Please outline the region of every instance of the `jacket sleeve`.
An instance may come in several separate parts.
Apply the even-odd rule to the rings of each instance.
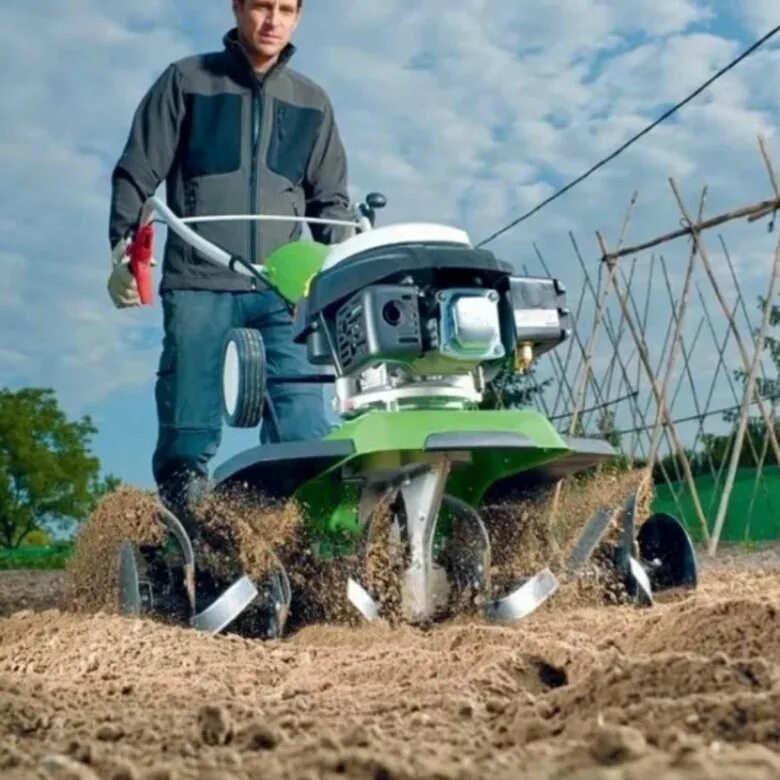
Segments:
[[[326,97],[325,101],[323,121],[308,164],[304,185],[306,200],[306,217],[326,218],[355,221],[355,217],[350,208],[347,179],[348,172],[346,154],[334,116],[333,107]],[[310,228],[314,240],[328,244],[343,241],[354,233],[354,229],[349,227],[312,224]]]
[[[144,97],[135,112],[125,147],[113,171],[111,180],[112,190],[109,223],[109,239],[112,247],[120,239],[136,229],[144,201],[153,194],[167,175],[176,154],[180,128],[184,113],[184,101],[181,84],[181,73],[175,65],[170,65],[155,82]]]

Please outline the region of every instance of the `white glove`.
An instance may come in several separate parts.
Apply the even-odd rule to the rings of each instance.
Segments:
[[[124,238],[119,240],[112,250],[111,261],[112,270],[107,285],[109,296],[117,309],[141,306],[140,296],[136,280],[129,267],[130,256],[126,253],[131,239]],[[156,265],[154,257],[151,262],[152,267]]]

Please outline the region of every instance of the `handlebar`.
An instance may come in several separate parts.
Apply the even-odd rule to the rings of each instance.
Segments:
[[[367,228],[364,220],[356,221],[274,215],[214,215],[182,218],[177,216],[161,198],[152,195],[144,204],[140,221],[142,226],[151,223],[156,212],[172,231],[208,259],[231,270],[250,276],[257,275],[250,269],[255,269],[256,273],[263,274],[262,266],[250,266],[244,262],[236,262],[237,258],[225,251],[190,228],[189,224],[197,222],[238,221],[276,221],[295,222],[353,227],[362,232]]]
[[[359,233],[372,229],[372,224],[365,216],[355,221],[281,215],[210,215],[184,218],[177,216],[161,198],[153,196],[145,201],[142,208],[139,226],[131,246],[134,253],[146,252],[148,262],[144,265],[138,262],[132,265],[131,269],[137,281],[143,306],[151,304],[151,243],[153,239],[152,227],[156,214],[171,230],[208,260],[229,270],[258,280],[270,291],[274,291],[292,312],[292,306],[270,280],[265,267],[251,264],[246,259],[231,254],[194,231],[189,225],[196,222],[239,221],[273,221],[296,222],[354,227]]]
[[[171,210],[163,200],[156,196],[152,196],[144,204],[141,215],[140,223],[142,227],[152,222],[156,212],[172,231],[211,261],[230,269],[232,257],[230,254],[213,243],[204,238],[189,227]],[[237,265],[239,272],[249,275],[249,270]]]

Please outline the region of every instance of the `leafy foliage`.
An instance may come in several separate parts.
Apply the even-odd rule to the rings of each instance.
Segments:
[[[490,384],[485,393],[481,408],[489,409],[504,408],[513,409],[526,408],[534,405],[534,399],[542,394],[547,387],[553,382],[552,377],[540,382],[535,379],[533,368],[525,374],[510,372],[502,373]]]
[[[0,548],[0,570],[18,569],[31,570],[60,570],[66,568],[73,551],[72,543],[59,542],[45,546],[28,546],[24,545],[15,549],[6,549]]]
[[[0,391],[0,548],[18,548],[35,530],[42,530],[44,522],[52,520],[81,521],[92,511],[100,497],[117,486],[120,481],[113,475],[101,480],[99,460],[90,453],[89,446],[96,429],[88,415],[76,421],[68,420],[58,403],[53,390],[45,388],[24,388],[15,392],[5,388]]]

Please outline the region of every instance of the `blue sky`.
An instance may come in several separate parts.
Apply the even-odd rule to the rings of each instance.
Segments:
[[[517,0],[500,4],[492,0],[355,2],[351,0],[310,0],[298,36],[294,66],[322,84],[331,94],[350,159],[351,185],[355,198],[376,189],[389,196],[382,221],[429,220],[460,225],[478,241],[550,193],[554,187],[581,172],[710,75],[780,19],[776,0]],[[5,0],[0,28],[0,173],[0,386],[54,386],[69,415],[91,414],[100,431],[93,448],[106,470],[142,487],[152,487],[150,460],[156,433],[153,386],[161,336],[159,306],[143,311],[115,311],[104,290],[110,262],[107,229],[110,170],[121,150],[133,110],[152,80],[169,62],[190,53],[217,48],[231,21],[229,2],[186,3],[140,0],[127,6],[95,0],[60,0],[34,4]],[[624,207],[635,187],[642,193],[630,235],[637,240],[677,226],[680,218],[669,195],[667,177],[675,176],[691,202],[704,182],[710,183],[709,213],[769,197],[755,136],[764,133],[780,159],[775,127],[780,116],[780,92],[776,87],[780,50],[770,44],[688,108],[575,191],[490,246],[518,266],[534,263],[533,242],[543,251],[554,271],[576,290],[580,280],[567,235],[570,230],[582,239],[589,261],[597,261],[593,230],[618,233]],[[736,257],[741,281],[753,295],[765,286],[773,243],[761,229],[740,232]],[[254,442],[253,432],[227,431],[217,462]]]

